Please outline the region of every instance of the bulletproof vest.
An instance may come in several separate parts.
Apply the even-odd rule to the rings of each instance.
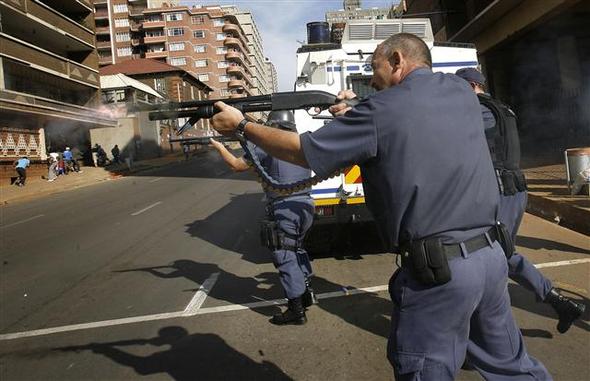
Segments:
[[[520,170],[520,160],[521,156],[519,139],[516,116],[508,106],[486,94],[478,94],[479,103],[488,108],[492,113],[496,122],[494,127],[488,128],[485,131],[486,138],[489,148],[494,167],[501,178],[503,187],[502,192],[509,195],[521,191],[526,190],[526,183],[524,176]]]

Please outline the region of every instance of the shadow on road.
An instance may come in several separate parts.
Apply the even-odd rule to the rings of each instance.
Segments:
[[[585,248],[581,248],[567,244],[544,239],[540,238],[518,235],[516,241],[517,246],[519,246],[535,250],[545,249],[548,250],[552,250],[584,254],[590,254],[590,249]]]
[[[159,330],[157,337],[145,339],[135,339],[102,343],[91,343],[86,345],[55,348],[54,351],[71,352],[79,352],[83,350],[88,350],[106,357],[117,363],[131,368],[138,374],[144,376],[166,373],[175,380],[232,380],[245,379],[268,380],[292,380],[281,369],[272,362],[263,361],[259,363],[231,347],[222,339],[218,336],[213,334],[189,334],[185,328],[177,326],[169,326]],[[169,349],[158,351],[149,355],[137,355],[116,347],[138,347],[148,345],[158,347],[169,346]]]

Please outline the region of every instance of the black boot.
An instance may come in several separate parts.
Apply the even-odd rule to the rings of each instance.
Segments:
[[[576,302],[559,293],[555,288],[552,288],[543,302],[550,304],[558,314],[558,319],[557,330],[561,333],[565,333],[570,328],[571,324],[583,314],[585,310],[585,305]]]
[[[302,303],[302,297],[291,299],[288,300],[288,309],[281,313],[273,316],[270,322],[277,325],[283,325],[287,324],[302,325],[306,323],[307,319],[305,314],[305,310]]]
[[[305,280],[306,285],[306,289],[304,293],[301,297],[302,299],[303,307],[306,308],[311,306],[314,304],[318,304],[318,300],[311,285],[309,280]]]

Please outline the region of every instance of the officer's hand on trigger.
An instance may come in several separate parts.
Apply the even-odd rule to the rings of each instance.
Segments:
[[[345,103],[341,102],[334,105],[327,110],[335,116],[339,116],[343,115],[348,111],[353,108]],[[337,96],[337,100],[343,100],[352,99],[357,97],[355,93],[351,90],[344,90],[339,92]]]
[[[211,126],[222,135],[229,136],[233,135],[239,123],[244,119],[244,115],[237,109],[233,107],[228,105],[221,101],[219,101],[214,104],[214,106],[221,111],[214,115],[210,120]]]

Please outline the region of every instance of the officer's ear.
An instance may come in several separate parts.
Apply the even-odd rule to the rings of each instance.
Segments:
[[[393,70],[392,71],[394,72],[398,70],[401,66],[401,61],[402,63],[403,58],[401,54],[398,50],[394,50],[393,52],[388,59],[389,63],[391,66]]]

